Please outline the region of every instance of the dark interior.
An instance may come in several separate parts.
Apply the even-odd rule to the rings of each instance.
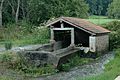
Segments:
[[[54,31],[55,41],[62,41],[62,48],[64,48],[68,47],[71,43],[71,32],[69,31]]]
[[[64,27],[69,28],[74,28],[75,32],[75,45],[80,45],[81,43],[81,46],[88,47],[89,47],[89,38],[90,34],[82,30],[71,25],[67,23],[63,22],[64,23]],[[63,47],[66,47],[70,45],[71,41],[71,32],[69,31],[55,31],[55,40],[57,41],[61,41],[64,43],[62,44],[66,46]],[[59,27],[60,29],[60,22],[57,23],[53,25],[57,28]]]
[[[61,26],[60,20],[59,22],[58,22],[52,25],[55,26],[56,28],[60,28]]]

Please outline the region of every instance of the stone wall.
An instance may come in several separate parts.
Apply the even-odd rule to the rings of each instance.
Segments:
[[[51,64],[55,66],[53,67],[58,67],[60,64],[64,63],[71,57],[73,56],[71,55],[75,55],[76,52],[80,50],[76,50],[73,46],[69,46],[69,47],[57,50],[56,50],[52,52],[49,51],[50,46],[46,45],[44,45],[44,46],[39,48],[36,50],[31,50],[19,51],[18,53],[22,60],[24,60],[26,64],[31,65],[37,67],[46,66],[44,65]],[[45,50],[47,51],[44,51]]]
[[[55,43],[53,49],[54,47],[54,51],[58,50],[62,48],[62,41],[58,41],[56,42]]]
[[[21,58],[22,59],[28,64],[33,66],[38,67],[44,66],[48,64],[51,64],[56,66],[57,63],[58,65],[58,59],[55,55],[50,52],[44,51],[22,51],[18,52],[18,53]]]
[[[96,36],[96,52],[102,52],[100,53],[104,52],[104,53],[108,51],[109,49],[109,38],[108,34],[104,34]]]

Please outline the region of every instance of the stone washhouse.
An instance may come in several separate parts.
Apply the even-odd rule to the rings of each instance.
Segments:
[[[76,18],[72,17],[61,17],[52,21],[48,21],[47,27],[50,27],[51,33],[51,43],[55,44],[56,42],[61,41],[63,46],[64,47],[71,46],[78,47],[76,46],[80,47],[84,47],[82,48],[84,49],[88,48],[87,49],[92,52],[98,52],[102,53],[103,52],[107,52],[109,48],[109,35],[107,35],[111,32],[110,31],[102,27],[96,25],[90,22],[85,20],[85,19]]]
[[[109,48],[109,35],[110,31],[102,27],[98,26],[83,19],[70,17],[61,17],[56,19],[48,21],[46,26],[49,27],[51,34],[51,36],[50,43],[41,45],[38,46],[28,50],[20,51],[19,54],[20,56],[24,56],[27,62],[33,65],[38,67],[47,64],[51,64],[57,67],[63,63],[67,62],[67,60],[73,56],[81,50],[84,50],[85,54],[86,53],[90,51],[92,52],[103,53],[107,52]]]

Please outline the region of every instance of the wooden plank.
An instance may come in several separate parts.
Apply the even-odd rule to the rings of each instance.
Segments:
[[[73,30],[75,28],[53,28],[53,30]]]

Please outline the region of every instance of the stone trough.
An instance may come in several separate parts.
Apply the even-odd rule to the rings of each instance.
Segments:
[[[54,44],[54,46],[51,44],[45,44],[43,45],[32,49],[21,51],[18,52],[20,56],[24,57],[25,60],[26,58],[27,63],[32,64],[34,66],[38,67],[43,66],[47,64],[51,64],[55,66],[56,67],[57,67],[61,64],[66,62],[69,58],[77,52],[79,51],[79,50],[72,46],[69,46],[65,48],[62,48],[60,44],[62,43],[60,42],[56,42],[56,44]]]

